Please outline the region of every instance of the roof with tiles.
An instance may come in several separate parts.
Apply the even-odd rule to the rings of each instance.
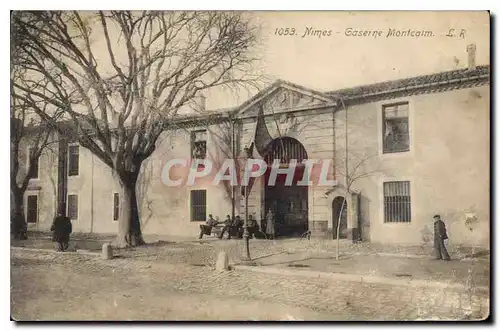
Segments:
[[[490,65],[484,65],[478,66],[473,69],[461,69],[436,73],[408,78],[377,83],[348,88],[328,92],[325,94],[334,97],[339,97],[345,99],[360,99],[371,96],[399,92],[397,91],[408,92],[423,89],[433,89],[445,86],[457,85],[461,85],[473,82],[480,83],[488,83],[490,74]]]

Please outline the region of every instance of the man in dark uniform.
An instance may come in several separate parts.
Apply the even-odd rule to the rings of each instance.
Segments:
[[[64,251],[68,249],[69,243],[70,234],[72,233],[72,226],[70,218],[65,216],[62,212],[59,212],[57,218],[56,216],[50,229],[52,232],[53,230],[53,235],[52,239],[56,244],[56,251]]]
[[[244,231],[243,226],[243,222],[240,217],[241,216],[236,216],[233,222],[232,227],[234,232],[240,239],[243,238],[243,233]]]
[[[445,223],[441,219],[440,215],[434,215],[434,247],[437,261],[443,259],[449,261],[450,257],[444,244],[444,240],[448,239]]]
[[[231,227],[233,222],[231,219],[230,215],[227,215],[225,220],[224,222],[224,226],[219,236],[219,239],[222,239],[225,232],[227,231],[228,233],[228,239],[231,239]]]
[[[250,237],[254,237],[256,232],[258,231],[258,226],[256,220],[254,220],[252,215],[249,215],[248,222],[247,220],[248,232]]]

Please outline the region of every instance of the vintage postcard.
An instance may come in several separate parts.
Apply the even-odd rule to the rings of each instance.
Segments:
[[[17,321],[146,321],[361,321],[484,320],[490,317],[490,19],[488,11],[351,11],[35,11],[11,12],[11,319]]]

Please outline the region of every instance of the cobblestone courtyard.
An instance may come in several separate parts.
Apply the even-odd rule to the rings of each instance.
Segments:
[[[428,319],[481,319],[488,315],[489,300],[488,293],[471,289],[438,289],[363,283],[356,281],[337,281],[329,279],[267,274],[242,270],[235,270],[221,273],[214,270],[213,261],[218,250],[225,249],[233,261],[241,250],[241,242],[226,241],[216,245],[209,243],[181,243],[163,246],[144,248],[119,253],[119,257],[109,261],[100,260],[97,256],[72,253],[60,253],[21,249],[11,249],[11,315],[18,320],[245,320],[402,320]],[[266,245],[285,245],[281,243],[266,242],[261,245],[254,245],[253,253],[262,257],[271,250]]]

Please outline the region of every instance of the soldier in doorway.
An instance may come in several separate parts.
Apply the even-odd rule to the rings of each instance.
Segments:
[[[445,223],[441,219],[440,215],[436,215],[432,218],[434,218],[434,247],[437,261],[443,259],[449,261],[450,257],[444,244],[444,240],[448,239]]]
[[[271,208],[270,207],[266,216],[266,234],[269,240],[270,239],[274,239],[275,237],[275,216]]]
[[[69,239],[72,232],[72,226],[70,218],[66,216],[60,211],[57,216],[54,220],[52,225],[50,229],[53,233],[52,239],[56,244],[56,251],[66,251],[69,246]]]

